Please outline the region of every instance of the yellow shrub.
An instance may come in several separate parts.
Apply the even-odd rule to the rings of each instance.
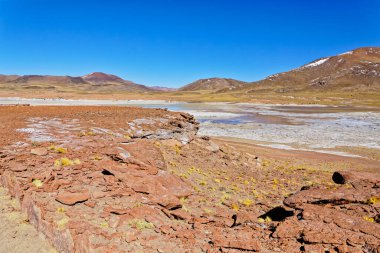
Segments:
[[[266,221],[262,218],[258,218],[258,222],[260,223],[264,223]]]
[[[253,202],[253,201],[249,199],[245,199],[242,201],[240,202],[247,207],[249,207]]]
[[[48,147],[48,149],[54,151],[58,153],[67,153],[67,149],[62,147],[57,147],[53,145],[52,145]]]
[[[265,221],[266,222],[271,222],[273,220],[268,216],[266,216]]]
[[[101,224],[100,222],[100,227],[103,228],[108,228],[109,226],[110,225],[106,222],[102,222]]]
[[[32,183],[35,187],[39,188],[43,186],[43,182],[42,184],[41,180],[37,179],[34,179],[32,182]]]
[[[74,164],[75,163],[71,160],[67,158],[61,158],[60,161],[62,163],[59,163],[63,166],[70,166]]]
[[[380,197],[377,197],[373,196],[369,199],[368,199],[367,203],[371,205],[375,204],[379,202],[380,202]]]
[[[375,222],[374,218],[366,216],[364,216],[363,219],[369,222]]]
[[[55,167],[59,167],[61,164],[60,159],[56,159],[58,160],[55,160],[54,165]]]
[[[77,165],[81,164],[81,161],[78,159],[77,158],[73,160],[71,160],[68,158],[63,158],[55,160],[54,165],[55,166],[57,167],[62,166],[68,166]]]
[[[208,185],[207,184],[207,182],[203,180],[198,183],[202,186]]]
[[[65,225],[69,222],[69,218],[67,217],[65,217],[56,222],[57,225],[59,229],[61,229],[65,228]]]
[[[55,148],[55,151],[58,153],[64,153],[62,154],[67,153],[67,149],[66,149],[62,147],[57,147],[59,148]]]
[[[234,211],[239,211],[239,205],[237,203],[233,203],[231,207]]]

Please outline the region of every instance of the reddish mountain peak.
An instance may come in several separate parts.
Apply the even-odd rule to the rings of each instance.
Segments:
[[[115,75],[108,74],[101,72],[93,72],[93,73],[83,76],[82,78],[87,81],[92,82],[100,82],[98,83],[107,82],[125,82],[125,80]]]

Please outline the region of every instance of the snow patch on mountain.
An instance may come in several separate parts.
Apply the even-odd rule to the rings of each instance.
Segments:
[[[341,54],[339,54],[339,56],[344,55],[354,54],[353,53],[353,51],[349,51]]]
[[[317,61],[311,63],[304,66],[304,68],[311,67],[319,66],[320,65],[327,61],[329,58],[323,58],[325,59],[321,59]]]

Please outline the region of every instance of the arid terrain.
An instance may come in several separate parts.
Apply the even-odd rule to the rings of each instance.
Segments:
[[[97,72],[82,76],[0,75],[0,165],[2,241],[1,250],[17,252],[282,252],[380,252],[380,150],[379,146],[380,50],[374,47],[357,49],[335,56],[322,58],[291,71],[274,75],[257,82],[246,82],[225,78],[205,78],[176,89],[140,85],[113,75]]]
[[[380,253],[380,1],[99,1],[28,1],[0,0],[0,253],[360,253]]]
[[[364,158],[343,158],[338,156],[305,152],[284,151],[228,140],[197,136],[199,125],[190,114],[154,109],[111,106],[0,106],[0,118],[3,123],[0,127],[0,167],[1,183],[20,205],[30,223],[59,252],[240,252],[244,251],[267,252],[378,252],[380,243],[379,207],[380,199],[380,179],[378,163]]]
[[[26,75],[0,75],[0,97],[54,98],[59,97],[69,99],[141,99],[150,100],[154,99],[178,101],[201,102],[240,102],[263,103],[298,104],[354,105],[380,107],[380,47],[363,47],[336,55],[321,58],[289,71],[281,73],[277,73],[258,81],[242,81],[229,78],[206,78],[194,81],[189,84],[177,84],[182,87],[178,89],[137,84],[114,75],[97,72],[78,77],[68,76]]]

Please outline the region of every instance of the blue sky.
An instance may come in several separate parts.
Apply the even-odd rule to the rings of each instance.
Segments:
[[[274,73],[290,70],[320,57],[332,55],[363,46],[380,46],[380,0],[367,0],[355,1],[347,0],[291,1],[270,0],[264,1],[188,0],[124,0],[91,1],[51,0],[0,0],[0,74],[39,74],[80,76],[95,71],[111,73],[141,84],[178,87],[200,78],[215,77],[228,77],[246,81],[254,81]]]

